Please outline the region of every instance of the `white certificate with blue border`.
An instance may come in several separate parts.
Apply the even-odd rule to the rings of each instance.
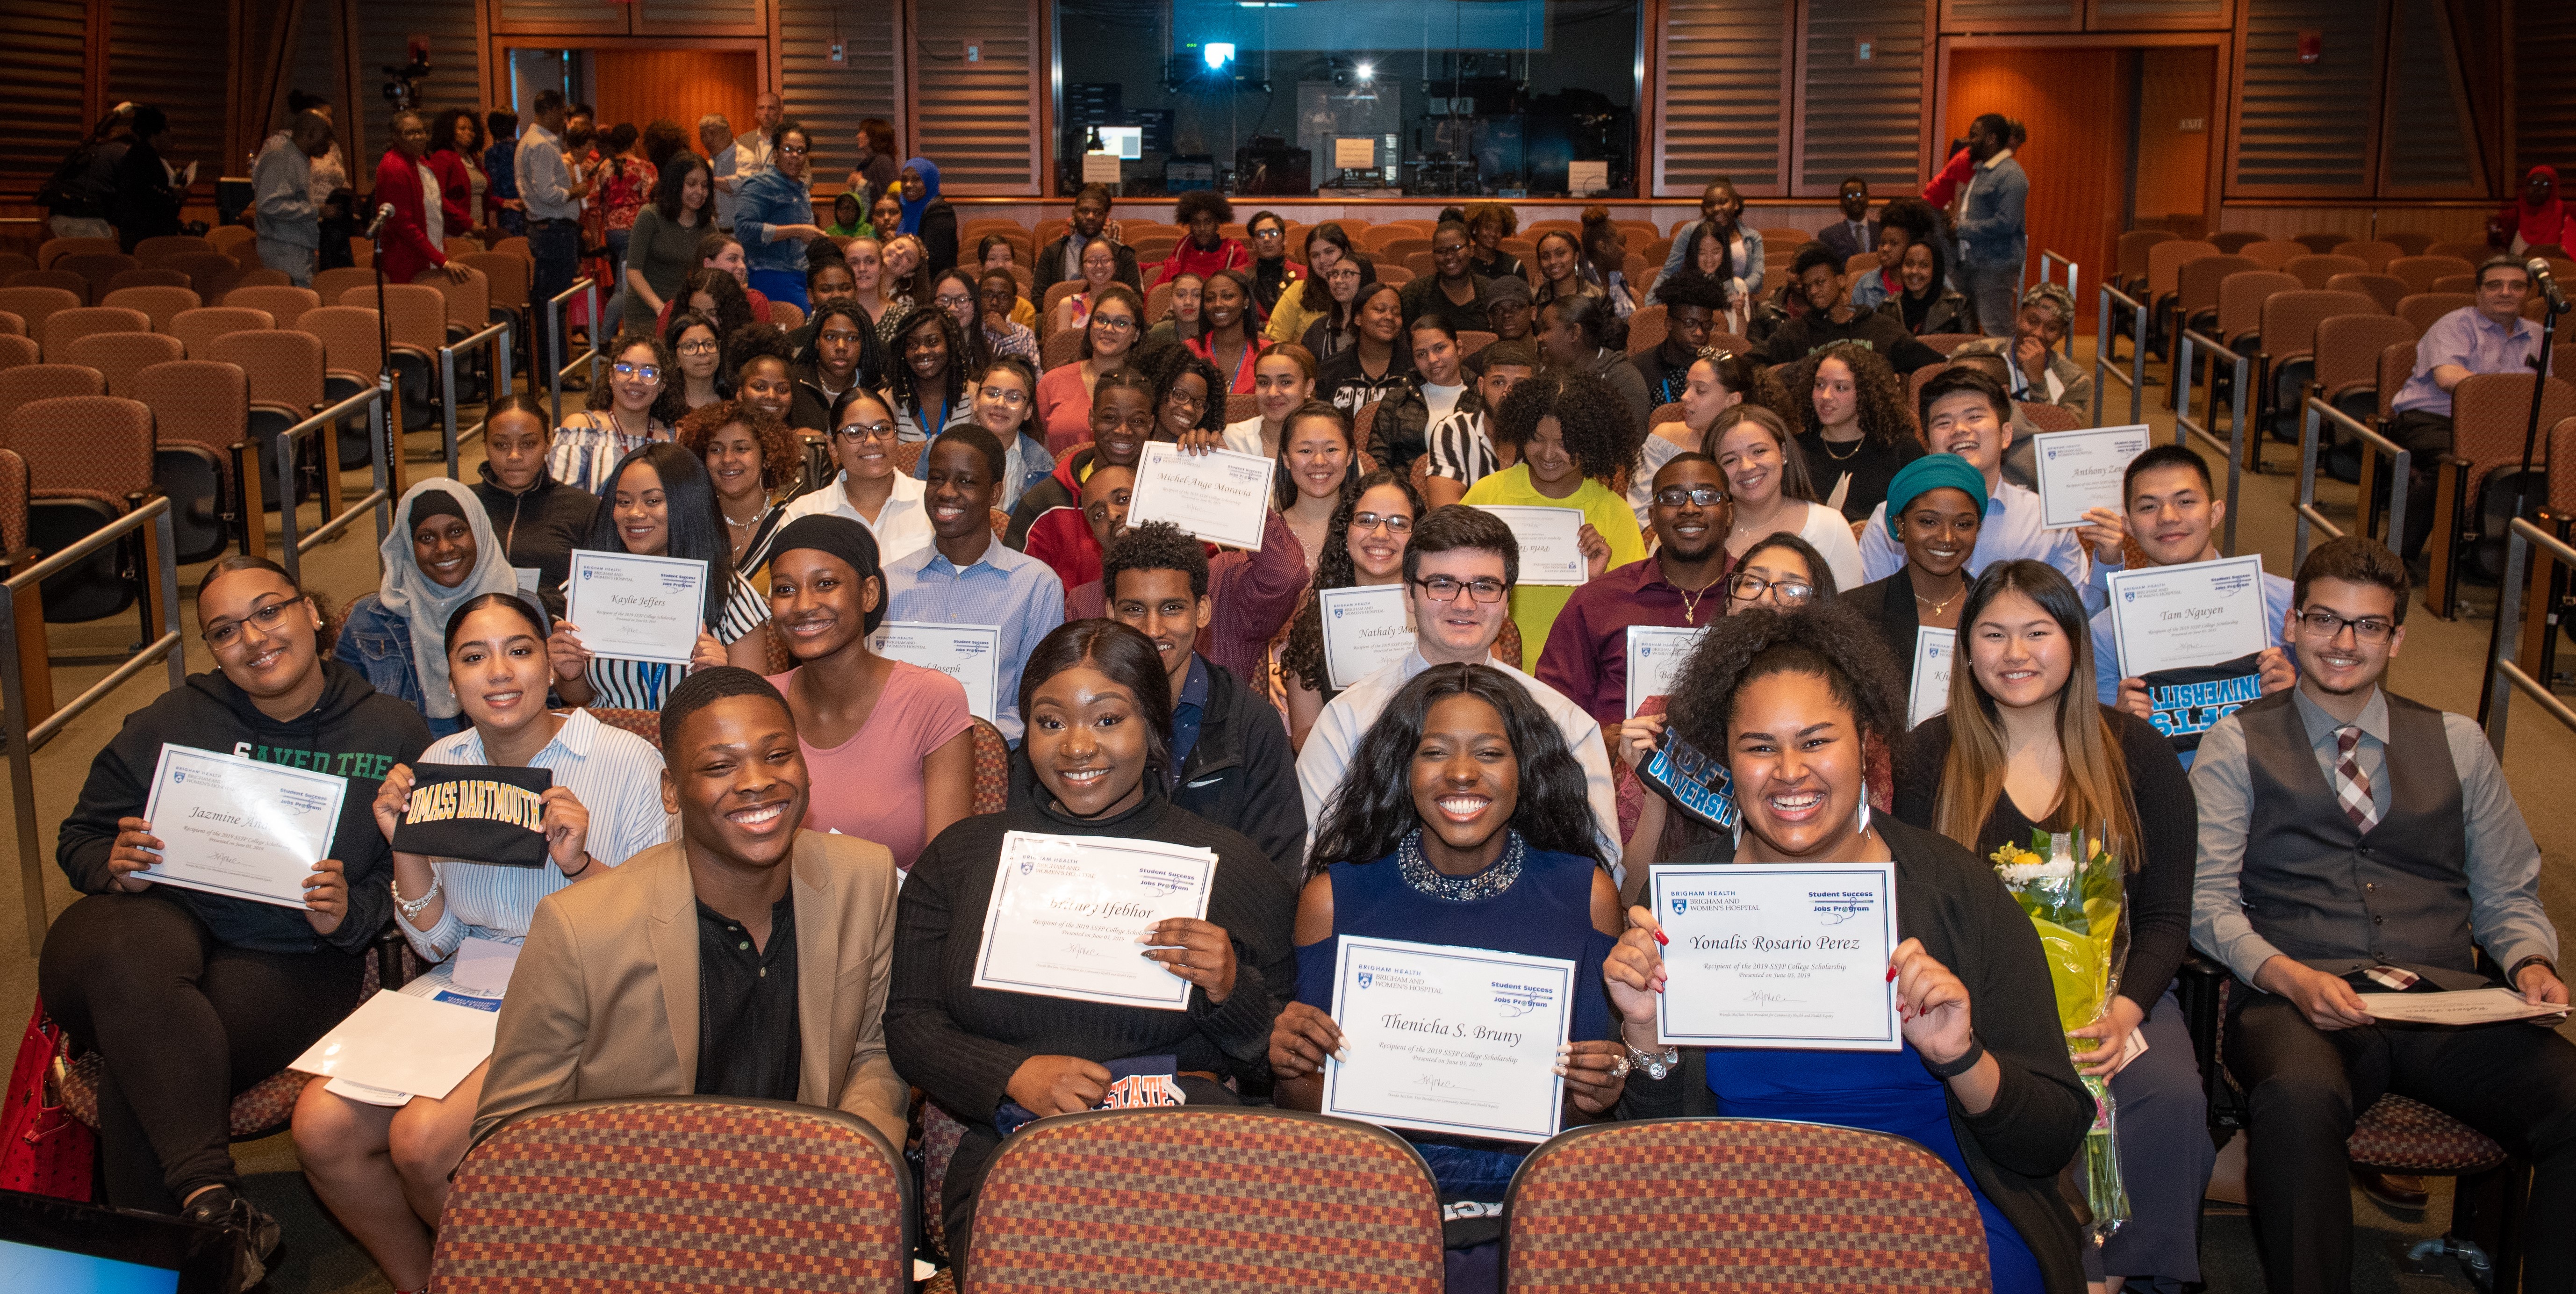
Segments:
[[[1647,699],[1657,695],[1669,695],[1684,666],[1710,627],[1673,627],[1634,625],[1627,627],[1624,655],[1625,673],[1623,716],[1636,717]]]
[[[942,672],[957,680],[965,691],[971,715],[992,723],[997,702],[1000,631],[998,626],[925,622],[887,622],[882,624],[871,641],[871,649],[887,658]]]
[[[569,558],[566,619],[576,626],[584,647],[596,656],[682,666],[690,665],[704,621],[704,591],[710,568],[707,561],[574,549]]]
[[[1658,999],[1658,1034],[1664,1045],[1683,1046],[1889,1051],[1901,1049],[1896,993],[1886,973],[1898,936],[1893,863],[1721,864],[1653,867],[1650,874],[1652,909],[1669,943],[1662,949],[1668,985]]]
[[[2161,670],[2212,665],[2260,652],[2270,645],[2265,600],[2259,554],[2113,572],[2106,579],[2121,678],[2137,678]]]
[[[2129,462],[2149,446],[2151,429],[2144,424],[2036,434],[2032,439],[2037,489],[2042,505],[2042,526],[2053,530],[2083,525],[2086,510],[2099,507],[2118,513],[2123,511],[2125,474]]]
[[[1005,833],[971,986],[1040,996],[1178,1011],[1186,1010],[1193,985],[1144,954],[1143,935],[1161,921],[1174,918],[1205,919],[1216,858],[1214,851],[1140,839],[1063,836],[1015,831]]]
[[[1318,589],[1317,593],[1329,684],[1332,689],[1346,689],[1385,665],[1403,660],[1413,649],[1416,634],[1410,620],[1404,584]]]
[[[1580,508],[1512,505],[1476,505],[1504,522],[1512,531],[1519,548],[1517,583],[1521,585],[1578,586],[1588,581],[1588,560],[1580,548],[1579,532],[1588,519]]]
[[[1955,649],[1956,631],[1918,625],[1909,695],[1908,729],[1946,711]]]
[[[1577,977],[1574,961],[1478,949],[1344,935],[1338,941],[1332,1014],[1350,1061],[1327,1059],[1321,1112],[1389,1126],[1459,1136],[1537,1143],[1556,1135],[1561,1125],[1565,1081],[1554,1073],[1558,1046],[1568,1041]]]
[[[330,849],[348,786],[345,777],[172,744],[161,747],[144,813],[153,835],[162,841],[159,863],[135,874],[148,881],[302,910],[308,908],[303,884]]]

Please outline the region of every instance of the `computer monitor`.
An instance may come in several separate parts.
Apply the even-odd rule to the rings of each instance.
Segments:
[[[1139,160],[1142,154],[1143,128],[1138,126],[1104,126],[1096,127],[1102,142],[1100,151],[1115,153],[1122,160]]]
[[[228,1233],[155,1214],[122,1211],[20,1192],[0,1191],[0,1290],[45,1291],[49,1294],[214,1294],[230,1285],[234,1242]]]

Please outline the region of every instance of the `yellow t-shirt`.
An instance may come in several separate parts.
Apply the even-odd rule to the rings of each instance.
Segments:
[[[1578,508],[1610,547],[1609,570],[1644,558],[1645,548],[1633,511],[1623,498],[1598,481],[1586,479],[1574,493],[1562,499],[1544,496],[1531,484],[1526,464],[1519,464],[1483,477],[1468,489],[1462,502],[1472,506],[1533,506]],[[1524,672],[1534,673],[1555,619],[1574,592],[1573,587],[1516,585],[1510,594],[1510,611],[1521,637]]]
[[[1037,310],[1026,297],[1015,297],[1013,308],[1009,316],[1010,321],[1033,330],[1037,328]]]

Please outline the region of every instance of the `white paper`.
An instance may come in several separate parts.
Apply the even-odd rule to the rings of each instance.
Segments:
[[[548,615],[542,593],[542,569],[533,567],[512,567],[513,573],[518,592],[531,607],[537,611],[541,625],[545,625]],[[551,633],[551,625],[546,625],[547,630]]]
[[[1409,622],[1405,587],[1400,584],[1323,589],[1317,591],[1329,683],[1334,690],[1347,689],[1384,665],[1402,660],[1414,647],[1415,633]]]
[[[1259,551],[1271,501],[1271,478],[1276,461],[1259,455],[1220,450],[1191,455],[1166,442],[1148,442],[1137,465],[1128,514],[1130,527],[1150,521],[1166,521],[1203,540],[1250,551]]]
[[[1624,716],[1635,717],[1649,697],[1671,694],[1676,678],[1711,626],[1671,627],[1632,625],[1626,630]]]
[[[304,1052],[288,1068],[391,1092],[444,1097],[491,1054],[497,1012],[395,992],[378,992]]]
[[[704,588],[710,565],[705,561],[575,549],[570,556],[567,619],[576,626],[584,646],[595,656],[687,666],[704,622]]]
[[[1885,976],[1898,936],[1893,863],[1781,865],[1722,864],[1651,868],[1652,909],[1666,936],[1667,989],[1658,999],[1658,1036],[1665,1045],[1891,1051],[1902,1048],[1893,983]]]
[[[2038,492],[2042,502],[2042,526],[2047,529],[2067,528],[2084,524],[2084,511],[2098,507],[2117,513],[2124,512],[2124,480],[2127,464],[2150,445],[2150,427],[2134,425],[2038,434],[2032,437]]]
[[[2360,999],[2368,1013],[2377,1021],[2445,1025],[2470,1025],[2564,1016],[2569,1009],[2562,1005],[2532,1005],[2518,992],[2508,988],[2495,987],[2472,990],[2424,993],[2361,993]]]
[[[1505,522],[1513,532],[1519,547],[1517,583],[1521,585],[1581,585],[1587,581],[1587,563],[1579,545],[1579,531],[1588,521],[1581,509],[1543,506],[1478,506]]]
[[[1115,185],[1121,181],[1120,156],[1113,152],[1093,152],[1084,154],[1082,158],[1082,181],[1087,184],[1096,183]]]
[[[2165,669],[2212,665],[2262,651],[2269,643],[2260,556],[2250,555],[2186,564],[2115,571],[2106,578],[2121,678],[2136,678]]]
[[[971,715],[993,722],[997,701],[1000,630],[998,626],[920,622],[885,622],[871,641],[871,649],[883,656],[948,674],[964,687]]]
[[[1580,197],[1588,196],[1606,188],[1608,184],[1607,172],[1608,164],[1605,160],[1585,161],[1569,161],[1568,196]]]
[[[162,747],[143,815],[162,844],[161,862],[136,874],[149,881],[302,910],[307,909],[304,882],[329,851],[347,790],[347,780],[340,776],[173,744]]]
[[[498,993],[505,992],[522,945],[471,936],[463,940],[453,961],[452,980],[457,987],[476,992]]]
[[[1567,1041],[1577,985],[1574,961],[1511,953],[1345,935],[1339,940],[1332,1015],[1342,1034],[1349,1061],[1327,1060],[1321,1113],[1451,1135],[1539,1143],[1560,1129],[1564,1080],[1553,1072],[1558,1046]]]
[[[1375,155],[1376,140],[1373,136],[1336,137],[1334,144],[1334,166],[1338,169],[1372,170],[1376,166]]]
[[[1908,729],[1946,711],[1955,647],[1956,631],[1919,626],[1914,651],[1912,681],[1909,698]]]
[[[1186,1010],[1192,984],[1145,956],[1141,937],[1159,921],[1181,917],[1204,919],[1216,857],[1212,851],[1137,839],[1062,836],[1014,831],[1005,834],[971,986],[1035,995],[1170,1010]]]

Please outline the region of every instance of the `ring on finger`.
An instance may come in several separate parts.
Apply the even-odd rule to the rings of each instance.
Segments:
[[[1624,1055],[1615,1058],[1610,1074],[1612,1079],[1621,1079],[1627,1076],[1631,1068],[1630,1061]]]

